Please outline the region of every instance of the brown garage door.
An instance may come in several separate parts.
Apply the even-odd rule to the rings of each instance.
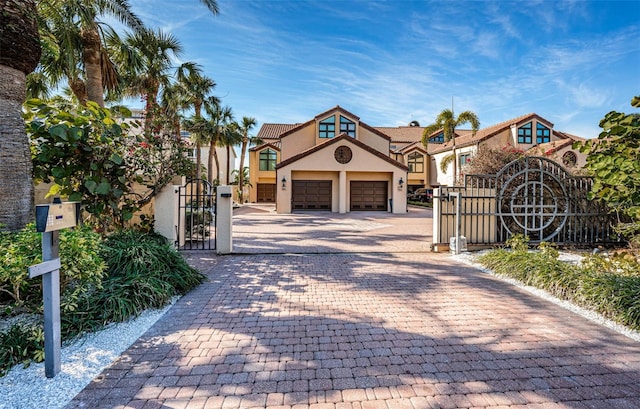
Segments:
[[[264,202],[271,203],[275,202],[276,190],[276,184],[257,184],[257,202]]]
[[[293,180],[292,203],[292,210],[321,210],[330,211],[332,198],[331,195],[332,185],[332,181],[310,180]]]
[[[387,211],[387,181],[351,181],[350,186],[350,210],[355,211],[363,210],[380,211]]]

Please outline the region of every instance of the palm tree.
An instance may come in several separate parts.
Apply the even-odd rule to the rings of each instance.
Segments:
[[[218,178],[220,167],[219,161],[216,150],[216,146],[226,147],[228,143],[236,139],[231,134],[231,126],[233,119],[232,109],[229,106],[221,107],[219,103],[215,104],[206,105],[206,109],[213,132],[211,139],[209,141],[209,156],[208,160],[209,172],[209,177],[212,181]],[[213,178],[213,163],[215,159],[216,178]],[[229,165],[229,158],[230,154],[227,149],[227,170]],[[229,177],[227,173],[227,184]]]
[[[201,74],[199,67],[194,64],[190,66],[183,66],[178,69],[177,75],[179,87],[181,88],[181,93],[186,103],[194,109],[194,118],[196,121],[202,117],[202,108],[211,105],[215,105],[219,104],[218,98],[210,95],[217,84],[212,79]],[[196,154],[198,159],[200,157],[202,144],[207,140],[200,138],[195,139],[197,153]],[[201,171],[200,164],[197,164],[197,175],[199,176]],[[210,178],[210,183],[214,180]],[[207,134],[209,137],[211,134]]]
[[[233,121],[228,124],[220,139],[219,144],[220,146],[224,146],[226,150],[226,173],[225,171],[227,185],[231,184],[231,158],[230,152],[232,147],[236,145],[241,144],[243,135],[240,129],[240,126],[237,122]]]
[[[26,75],[34,70],[40,58],[41,48],[38,35],[36,0],[0,0],[0,177],[0,229],[16,231],[22,228],[31,220],[34,190],[32,179],[32,165],[29,144],[21,109],[26,97]]]
[[[249,136],[249,134],[253,128],[257,123],[256,119],[252,117],[248,117],[244,116],[241,123],[237,125],[242,136],[241,141],[241,153],[239,167],[240,170],[238,184],[240,202],[243,203],[243,189],[245,181],[244,163],[247,149],[250,144],[257,144],[262,142],[258,138]]]
[[[150,132],[153,119],[157,106],[157,99],[161,90],[169,86],[171,81],[173,65],[171,59],[180,57],[183,49],[179,40],[170,34],[146,28],[126,35],[121,43],[116,36],[108,39],[109,48],[119,66],[123,68],[125,88],[124,93],[130,96],[141,96],[145,101],[145,132]],[[187,70],[186,66],[181,66],[178,70]],[[193,66],[193,62],[188,65]]]
[[[42,0],[38,3],[41,14],[46,22],[45,26],[54,33],[59,40],[58,44],[61,58],[65,60],[64,65],[68,68],[75,64],[79,64],[83,69],[84,78],[72,78],[72,80],[82,79],[85,87],[88,100],[96,102],[99,106],[104,106],[104,90],[117,87],[118,80],[114,65],[104,47],[105,36],[111,29],[103,22],[99,21],[98,16],[112,16],[127,27],[137,30],[143,29],[142,21],[131,11],[128,0]],[[72,89],[80,85],[69,83]]]
[[[472,126],[472,134],[475,135],[480,125],[479,119],[476,114],[470,111],[465,111],[461,113],[456,117],[452,109],[445,109],[439,113],[434,124],[427,126],[423,131],[422,140],[423,146],[427,147],[429,139],[436,131],[443,131],[445,141],[452,141],[453,171],[453,183],[456,184],[457,180],[457,166],[456,151],[455,128],[463,124],[468,123]]]

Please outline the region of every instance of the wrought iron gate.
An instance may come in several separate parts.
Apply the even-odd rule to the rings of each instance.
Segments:
[[[179,213],[177,230],[178,246],[179,250],[212,250],[216,248],[216,230],[215,226],[216,212],[216,188],[207,181],[202,179],[196,179],[185,182],[187,183],[179,188]]]
[[[525,157],[507,165],[495,175],[465,175],[465,187],[444,187],[440,189],[437,217],[440,232],[434,238],[434,243],[446,243],[452,235],[452,221],[455,216],[455,208],[447,200],[450,192],[456,191],[461,193],[462,215],[462,233],[470,244],[490,244],[503,243],[514,234],[527,235],[532,243],[547,242],[568,245],[591,245],[618,242],[619,238],[612,228],[616,221],[603,204],[587,199],[593,180],[589,177],[572,176],[562,166],[544,157]]]

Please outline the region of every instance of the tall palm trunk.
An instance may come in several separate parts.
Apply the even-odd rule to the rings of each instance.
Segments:
[[[99,106],[104,107],[104,92],[101,61],[101,41],[96,24],[91,27],[82,28],[81,35],[83,46],[83,57],[86,75],[86,83],[88,99],[97,103]]]
[[[226,184],[229,185],[230,183],[230,146],[228,145],[226,145]]]
[[[32,219],[34,189],[32,178],[32,165],[28,138],[26,134],[24,121],[21,115],[22,105],[26,98],[26,75],[34,69],[40,58],[41,49],[38,34],[36,4],[34,0],[0,0],[0,83],[0,229],[14,231],[22,228]]]
[[[243,137],[242,142],[241,150],[241,154],[239,168],[239,178],[238,182],[239,196],[240,203],[244,203],[243,197],[244,175],[244,163],[249,140],[248,137]]]
[[[220,173],[220,165],[219,160],[216,149],[217,141],[217,136],[216,139],[210,142],[209,156],[208,164],[209,162],[209,177],[212,184],[218,177]],[[213,172],[213,166],[215,163],[215,175]]]
[[[455,133],[455,129],[452,138],[452,153],[454,158],[453,161],[453,176],[452,185],[456,185],[458,180],[457,175],[457,163],[458,161],[456,153],[456,146]]]

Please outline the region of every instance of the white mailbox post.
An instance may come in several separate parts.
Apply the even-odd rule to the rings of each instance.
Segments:
[[[76,226],[79,213],[80,202],[68,202],[66,203],[56,203],[36,206],[36,230],[42,233],[42,263],[29,267],[29,278],[42,276],[43,284],[44,324],[45,346],[45,374],[47,378],[54,378],[61,370],[61,331],[60,308],[60,271],[61,263],[59,257],[59,230]]]

